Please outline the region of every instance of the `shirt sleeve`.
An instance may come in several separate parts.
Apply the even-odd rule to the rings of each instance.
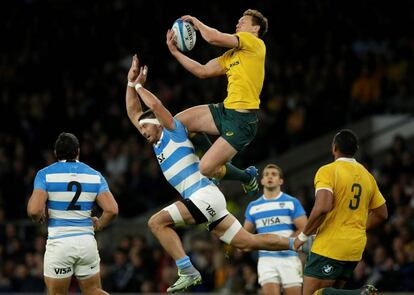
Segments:
[[[321,189],[326,189],[332,192],[333,192],[334,186],[334,182],[332,178],[332,176],[331,169],[327,166],[322,166],[317,172],[314,180],[315,192]]]
[[[372,181],[374,185],[374,194],[371,200],[369,205],[369,209],[373,209],[377,208],[386,203],[385,199],[380,191],[376,182],[374,178],[372,176]]]
[[[247,207],[245,213],[245,219],[250,222],[253,223],[255,223],[253,216],[250,214],[250,210],[252,206],[251,202]]]
[[[98,192],[98,196],[101,193],[105,192],[109,192],[110,191],[109,188],[108,184],[106,180],[102,175],[103,174],[99,173],[100,179],[101,180]]]
[[[173,139],[178,141],[182,141],[188,138],[188,132],[186,128],[180,121],[175,118],[174,119],[174,125],[173,130],[170,130],[168,131]]]
[[[238,48],[243,50],[254,50],[257,48],[257,44],[258,38],[253,35],[253,34],[246,32],[240,32],[235,34],[239,41],[239,45]]]
[[[39,170],[34,180],[34,189],[39,189],[45,191],[47,191],[46,184],[46,178],[44,170]]]
[[[306,215],[306,213],[302,205],[298,199],[294,198],[293,200],[294,204],[293,219],[295,219],[301,216]]]

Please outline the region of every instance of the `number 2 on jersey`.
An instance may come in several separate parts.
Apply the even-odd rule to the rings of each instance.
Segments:
[[[349,208],[353,210],[355,210],[359,207],[361,194],[362,192],[362,188],[360,184],[356,183],[354,183],[351,188],[352,193],[354,193],[354,195],[352,199],[350,200],[349,204]]]
[[[76,191],[74,196],[67,208],[67,210],[80,210],[81,208],[81,206],[80,205],[76,205],[76,201],[77,202],[82,191],[82,188],[80,183],[76,181],[72,181],[68,183],[67,189],[68,191],[72,191],[72,187],[74,186],[76,187]]]

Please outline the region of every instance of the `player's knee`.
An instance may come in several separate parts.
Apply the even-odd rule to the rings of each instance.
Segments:
[[[148,221],[148,226],[149,228],[153,233],[157,231],[161,228],[161,224],[158,212],[157,214],[152,215]]]
[[[214,173],[215,171],[215,167],[211,165],[208,161],[203,161],[203,159],[202,159],[199,164],[199,168],[202,175],[209,177],[215,177]]]

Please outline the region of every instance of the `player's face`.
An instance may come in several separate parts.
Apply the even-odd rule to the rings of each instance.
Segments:
[[[146,139],[150,144],[154,144],[159,140],[161,133],[161,128],[157,125],[149,123],[144,123],[146,124],[139,125],[139,131]]]
[[[246,32],[257,33],[256,31],[258,26],[254,26],[252,23],[252,16],[247,15],[240,18],[236,26],[236,33],[241,32]]]
[[[279,170],[278,170],[274,168],[266,168],[263,172],[261,183],[263,186],[264,187],[268,189],[273,189],[279,187],[283,184],[283,180],[280,176]]]

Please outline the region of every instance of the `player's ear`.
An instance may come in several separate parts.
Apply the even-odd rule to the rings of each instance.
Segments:
[[[280,178],[280,185],[283,185],[284,183],[284,179],[282,178]]]

